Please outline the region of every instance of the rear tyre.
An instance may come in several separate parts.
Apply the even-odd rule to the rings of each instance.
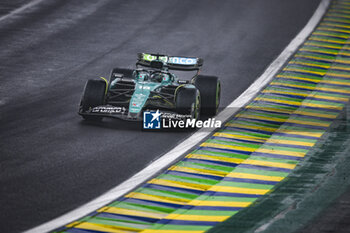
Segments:
[[[97,106],[103,105],[105,100],[106,84],[104,81],[100,80],[88,80],[85,87],[81,102],[81,108],[83,112],[85,112]],[[102,120],[102,116],[92,116],[84,115],[82,116],[85,120],[94,121],[98,121]]]
[[[186,115],[190,115],[194,119],[199,119],[200,115],[200,105],[201,107],[200,95],[199,91],[195,88],[185,88],[183,87],[178,90],[176,94],[176,109],[178,113]]]
[[[199,89],[201,97],[201,114],[209,116],[213,116],[217,114],[220,103],[221,88],[220,83],[218,77],[212,76],[208,76],[198,75],[194,81],[194,85]]]

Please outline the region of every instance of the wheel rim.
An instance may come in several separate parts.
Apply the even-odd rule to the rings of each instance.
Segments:
[[[196,100],[194,104],[193,102],[192,109],[192,114],[191,114],[193,119],[198,119],[200,115],[200,96],[198,93],[196,96]]]
[[[196,98],[196,114],[195,118],[198,119],[200,115],[200,95],[198,94]]]

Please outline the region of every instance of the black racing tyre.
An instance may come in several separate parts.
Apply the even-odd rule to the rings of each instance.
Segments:
[[[220,83],[218,77],[212,76],[207,76],[199,75],[195,78],[194,83],[194,85],[199,89],[201,98],[201,114],[209,116],[213,116],[217,114],[220,103],[221,88]]]
[[[201,105],[200,99],[200,95],[199,91],[195,88],[190,88],[182,87],[176,91],[176,111],[181,114],[187,115],[191,115],[193,119],[199,119],[200,113],[200,103]]]
[[[85,87],[81,102],[81,107],[83,112],[87,111],[88,110],[97,106],[103,105],[105,101],[106,83],[102,80],[88,80]],[[83,115],[82,117],[86,120],[92,120],[97,121],[102,119],[102,117],[100,116],[93,116]]]

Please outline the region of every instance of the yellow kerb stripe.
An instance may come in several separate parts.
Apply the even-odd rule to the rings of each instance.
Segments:
[[[292,114],[292,113],[301,115],[312,116],[316,116],[320,117],[329,118],[333,119],[337,117],[337,115],[331,114],[325,114],[318,112],[313,112],[305,111],[300,109],[292,110],[285,110],[276,108],[260,106],[247,106],[247,108],[272,111],[280,113],[287,113]]]
[[[346,81],[342,81],[326,80],[319,80],[307,78],[300,77],[287,75],[277,75],[277,77],[282,78],[297,80],[301,80],[313,82],[317,83],[328,84],[335,84],[347,86],[350,86],[350,82]],[[339,76],[341,75],[336,75],[331,73],[327,73],[333,76]]]
[[[245,113],[243,114],[237,114],[237,117],[240,117],[250,119],[257,119],[268,120],[278,122],[284,122],[287,120],[285,119],[274,117],[267,117],[258,115],[248,114],[250,113]]]
[[[250,129],[254,129],[261,130],[265,131],[272,132],[276,131],[276,128],[260,126],[249,125],[236,123],[227,123],[226,126],[232,127],[236,127]]]
[[[298,157],[304,157],[306,153],[307,152],[297,152],[281,150],[269,149],[264,148],[260,148],[255,151],[257,152],[264,153],[275,154],[291,156]]]
[[[290,123],[292,123],[306,125],[319,126],[326,127],[327,127],[331,124],[328,122],[318,122],[306,121],[294,119],[289,119],[285,122]]]
[[[294,145],[305,146],[311,147],[316,143],[310,142],[299,141],[293,140],[286,140],[270,138],[265,142],[269,143],[282,144],[290,145]]]
[[[203,143],[199,146],[204,147],[209,147],[225,149],[232,149],[236,150],[247,151],[252,152],[256,150],[255,148],[244,147],[238,146],[228,145],[213,143]]]
[[[320,25],[329,26],[335,26],[345,28],[350,28],[350,26],[348,26],[341,24],[330,23],[322,22],[324,23],[320,23]]]
[[[349,30],[340,29],[334,28],[330,28],[321,26],[316,29],[327,31],[336,32],[346,33],[349,34],[350,32]]]
[[[296,64],[308,66],[314,67],[329,68],[330,68],[331,65],[329,64],[323,64],[325,65],[311,63],[307,62],[297,61],[290,61],[289,64]],[[318,43],[312,42],[308,42],[304,44],[311,45],[318,45]],[[340,45],[339,47],[341,47]]]
[[[233,139],[235,138],[244,139],[257,142],[263,142],[266,140],[262,137],[258,137],[254,136],[243,135],[231,133],[215,133],[214,136],[221,137],[229,138],[233,138]]]
[[[277,162],[263,161],[259,160],[247,159],[241,164],[248,164],[261,166],[274,167],[280,168],[293,169],[295,168],[296,164],[281,163]]]
[[[346,43],[343,41],[339,41],[333,40],[329,38],[325,39],[326,38],[312,37],[309,39],[313,41],[327,42],[341,44],[339,45],[343,45]],[[329,59],[327,59],[327,61],[332,61]]]
[[[313,112],[305,111],[301,109],[298,109],[293,113],[297,114],[311,116],[315,116],[327,118],[333,119],[337,117],[337,114],[328,114],[316,112]]]
[[[300,131],[288,129],[280,129],[275,132],[290,134],[305,136],[317,137],[321,137],[323,134],[323,132],[314,132]]]
[[[284,179],[284,177],[274,176],[259,175],[255,174],[242,173],[236,172],[232,172],[227,175],[227,177],[239,178],[246,179],[262,180],[267,181],[274,181],[278,182]]]
[[[313,71],[305,69],[291,68],[288,67],[283,69],[285,71],[294,71],[298,72],[299,70],[299,72],[308,73],[320,75],[323,75],[327,72],[325,71],[321,72]]]
[[[73,227],[75,228],[98,231],[112,233],[128,233],[137,232],[141,230],[141,229],[134,228],[121,226],[115,226],[93,223],[86,222],[82,222],[77,225]]]
[[[178,198],[161,196],[148,194],[133,192],[131,192],[124,196],[124,197],[128,198],[132,198],[145,200],[156,201],[165,202],[174,204],[178,204],[182,205],[187,203],[189,201],[188,199],[184,199]]]
[[[350,75],[346,74],[343,74],[335,73],[331,71],[327,72],[327,75],[331,75],[332,76],[346,78],[350,78]],[[346,54],[342,54],[345,55],[350,55],[350,53]]]
[[[220,171],[216,170],[212,170],[196,168],[187,167],[177,166],[172,166],[172,167],[168,169],[170,170],[184,172],[195,173],[197,174],[212,175],[224,177],[227,173],[227,172]]]
[[[233,158],[226,157],[220,156],[216,156],[210,155],[198,154],[194,153],[186,156],[186,158],[202,159],[216,161],[221,161],[235,163],[239,163],[243,161],[245,159]]]
[[[198,200],[192,200],[192,201],[188,203],[188,205],[199,206],[210,206],[227,207],[245,207],[249,206],[252,202],[239,202],[221,201],[216,201]]]
[[[340,45],[337,46],[328,44],[321,44],[313,42],[309,42],[305,43],[305,45],[318,46],[316,47],[326,48],[337,49],[341,49],[342,46]],[[328,68],[331,66],[329,65],[322,65],[309,63],[299,62],[289,62],[292,64],[298,64],[310,66],[315,67],[319,67]]]
[[[167,216],[167,214],[163,214],[150,212],[144,211],[127,209],[115,207],[104,207],[100,209],[99,208],[98,212],[104,212],[118,214],[125,215],[129,215],[136,216],[153,218],[160,219],[166,216]]]
[[[140,233],[203,233],[207,230],[200,231],[198,231],[192,230],[194,231],[178,230],[171,230],[155,229],[148,229],[144,230]]]
[[[257,109],[262,110],[271,111],[279,113],[286,113],[291,114],[295,111],[294,110],[288,109],[281,109],[273,107],[270,107],[262,105],[249,105],[245,107],[248,109]]]
[[[177,214],[169,214],[165,219],[183,220],[194,221],[216,221],[221,222],[232,216],[222,216],[204,215],[195,215]]]
[[[148,183],[161,185],[173,187],[177,187],[189,189],[205,191],[206,190],[211,187],[209,185],[199,184],[190,183],[177,181],[161,179],[152,179],[152,180],[148,182]]]
[[[263,195],[270,191],[269,189],[257,189],[247,188],[237,187],[219,186],[213,186],[208,190],[211,191],[222,192],[235,193],[250,194]]]
[[[334,34],[325,32],[316,32],[318,31],[314,32],[313,31],[312,35],[321,35],[330,36],[334,36]],[[349,37],[345,35],[338,35],[336,36],[342,38],[346,39]],[[325,53],[334,54],[338,54],[336,53],[327,52]]]
[[[342,101],[346,102],[350,99],[345,97],[344,97],[326,96],[317,94],[317,92],[312,92],[308,94],[304,93],[297,93],[285,91],[269,90],[265,90],[261,92],[264,93],[268,93],[279,94],[283,94],[299,96],[308,97],[312,97],[321,99],[332,100]],[[247,108],[249,107],[248,105]],[[290,111],[292,111],[291,109]]]
[[[345,93],[350,94],[350,90],[338,89],[330,88],[319,86],[310,87],[301,85],[297,85],[293,84],[278,82],[271,82],[271,85],[277,85],[289,87],[297,87],[305,89],[314,90],[318,90],[334,92],[339,93]]]

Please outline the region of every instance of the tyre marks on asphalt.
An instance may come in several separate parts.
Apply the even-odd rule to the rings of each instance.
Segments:
[[[273,191],[275,185],[287,177],[326,131],[341,112],[350,97],[350,30],[350,0],[335,1],[318,27],[282,70],[273,80],[256,98],[229,121],[224,128],[213,134],[211,138],[201,144],[183,159],[169,168],[165,172],[119,199],[79,220],[72,222],[56,232],[203,232],[234,215],[240,210],[251,205],[260,197]]]

